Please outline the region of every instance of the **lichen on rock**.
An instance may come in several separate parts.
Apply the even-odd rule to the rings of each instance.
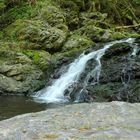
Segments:
[[[41,69],[38,68],[27,56],[22,53],[14,52],[15,51],[0,50],[1,55],[0,56],[1,61],[0,62],[0,93],[3,94],[27,94],[36,90],[40,89],[44,84],[44,80],[45,80],[43,75],[44,75]]]

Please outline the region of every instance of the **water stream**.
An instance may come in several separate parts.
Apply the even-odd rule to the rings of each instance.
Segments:
[[[46,109],[47,107],[47,105],[45,104],[41,104],[33,101],[32,98],[27,97],[23,96],[0,96],[0,121],[4,119],[9,119],[7,118],[13,117],[17,115],[26,113],[35,112],[41,111]]]
[[[117,43],[128,42],[133,49],[132,52],[129,57],[129,61],[128,65],[125,66],[122,72],[122,83],[123,87],[121,92],[122,92],[127,89],[129,89],[129,83],[131,79],[131,71],[127,72],[127,69],[129,69],[132,67],[131,65],[135,59],[138,49],[137,44],[133,43],[135,39],[131,38],[127,39],[121,40],[115,41],[105,44],[103,48],[96,51],[91,52],[88,54],[83,53],[68,66],[66,71],[56,80],[52,83],[52,85],[41,90],[35,94],[34,98],[19,96],[0,96],[0,120],[6,119],[17,115],[27,113],[40,111],[45,110],[49,108],[54,108],[58,107],[63,106],[70,103],[69,100],[68,96],[65,94],[67,90],[70,91],[70,88],[74,88],[81,78],[82,74],[84,73],[84,80],[82,78],[82,82],[77,94],[76,95],[75,102],[79,102],[81,100],[81,96],[85,95],[85,89],[86,91],[88,85],[91,78],[93,79],[92,84],[93,86],[99,83],[100,81],[100,76],[102,64],[101,63],[101,59],[107,49],[108,49],[113,45]],[[92,69],[91,69],[86,73],[83,72],[85,72],[88,61],[92,59],[96,60],[95,61],[95,64]],[[72,92],[75,93],[75,90]]]
[[[130,44],[134,42],[135,39],[131,38],[128,39],[126,39],[115,41],[105,44],[103,48],[96,51],[91,52],[88,54],[82,54],[70,64],[68,69],[65,73],[61,75],[59,79],[55,80],[51,86],[47,87],[46,88],[42,90],[37,92],[34,97],[35,100],[41,102],[39,101],[44,102],[50,103],[53,102],[67,102],[68,100],[68,99],[64,94],[66,89],[70,88],[69,87],[77,82],[80,76],[85,69],[87,62],[91,59],[95,59],[96,63],[96,65],[90,73],[90,74],[87,75],[85,82],[86,83],[85,85],[86,87],[87,82],[91,75],[95,79],[95,83],[97,82],[98,84],[101,70],[101,61],[100,61],[106,50],[112,46],[117,43],[121,43],[125,42],[130,43]],[[132,55],[135,55],[136,51],[135,48]],[[81,90],[83,90],[82,88]]]
[[[0,96],[0,121],[6,119],[19,115],[27,113],[36,112],[37,112],[45,110],[52,108],[59,108],[59,107],[67,105],[65,102],[65,104],[63,103],[46,103],[48,104],[44,103],[36,102],[30,97],[22,96]]]

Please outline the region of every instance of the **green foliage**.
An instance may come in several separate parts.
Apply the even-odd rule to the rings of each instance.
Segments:
[[[140,0],[132,0],[133,5],[134,4],[136,4],[140,5]]]
[[[16,20],[21,19],[31,19],[36,17],[39,16],[40,11],[42,8],[45,0],[41,0],[37,1],[38,2],[34,5],[30,5],[28,1],[26,0],[9,0],[10,3],[9,4],[5,2],[4,5],[5,3],[5,9],[1,11],[0,16],[0,29],[2,29],[6,27]]]
[[[38,52],[27,51],[26,54],[27,55],[31,58],[32,58],[35,63],[38,63],[39,59],[39,55]]]
[[[1,30],[0,33],[0,40],[4,38],[4,34]]]
[[[138,11],[135,11],[135,8],[137,5],[133,5],[132,5],[134,1],[131,1],[131,2],[128,0],[103,0],[105,1],[101,0],[98,0],[98,1],[100,5],[100,10],[101,12],[105,12],[108,13],[109,18],[113,18],[112,19],[115,23],[126,24],[133,24],[134,21],[138,23],[139,21],[137,17],[136,16],[136,12]],[[138,2],[138,1],[139,0],[135,1],[135,4],[136,4],[137,1],[137,3],[137,4],[140,3],[140,2]],[[130,18],[131,16],[131,20]]]
[[[4,4],[4,0],[0,0],[0,10],[6,7],[5,2]]]
[[[43,51],[39,50],[41,51],[31,50],[24,50],[23,53],[31,59],[34,63],[35,64],[38,66],[39,66],[40,69],[45,70],[47,69],[50,64],[51,55],[47,52]]]

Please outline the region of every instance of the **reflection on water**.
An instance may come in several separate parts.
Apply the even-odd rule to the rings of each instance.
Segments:
[[[32,100],[32,98],[21,96],[0,96],[0,120],[2,120],[10,118],[20,114],[30,113],[32,112],[36,112],[40,111],[45,110],[48,108],[54,108],[59,107],[65,105],[63,104],[52,104],[38,103],[33,101],[35,100]]]
[[[17,115],[27,113],[41,111],[46,109],[47,108],[45,104],[41,104],[34,102],[31,98],[20,96],[0,96],[0,120],[6,119]]]

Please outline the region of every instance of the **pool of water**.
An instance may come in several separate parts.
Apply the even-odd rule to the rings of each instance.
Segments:
[[[13,117],[17,115],[28,113],[41,111],[45,110],[49,108],[54,108],[59,107],[65,105],[63,104],[50,104],[35,102],[32,98],[28,97],[20,96],[0,96],[0,121],[6,119]]]

